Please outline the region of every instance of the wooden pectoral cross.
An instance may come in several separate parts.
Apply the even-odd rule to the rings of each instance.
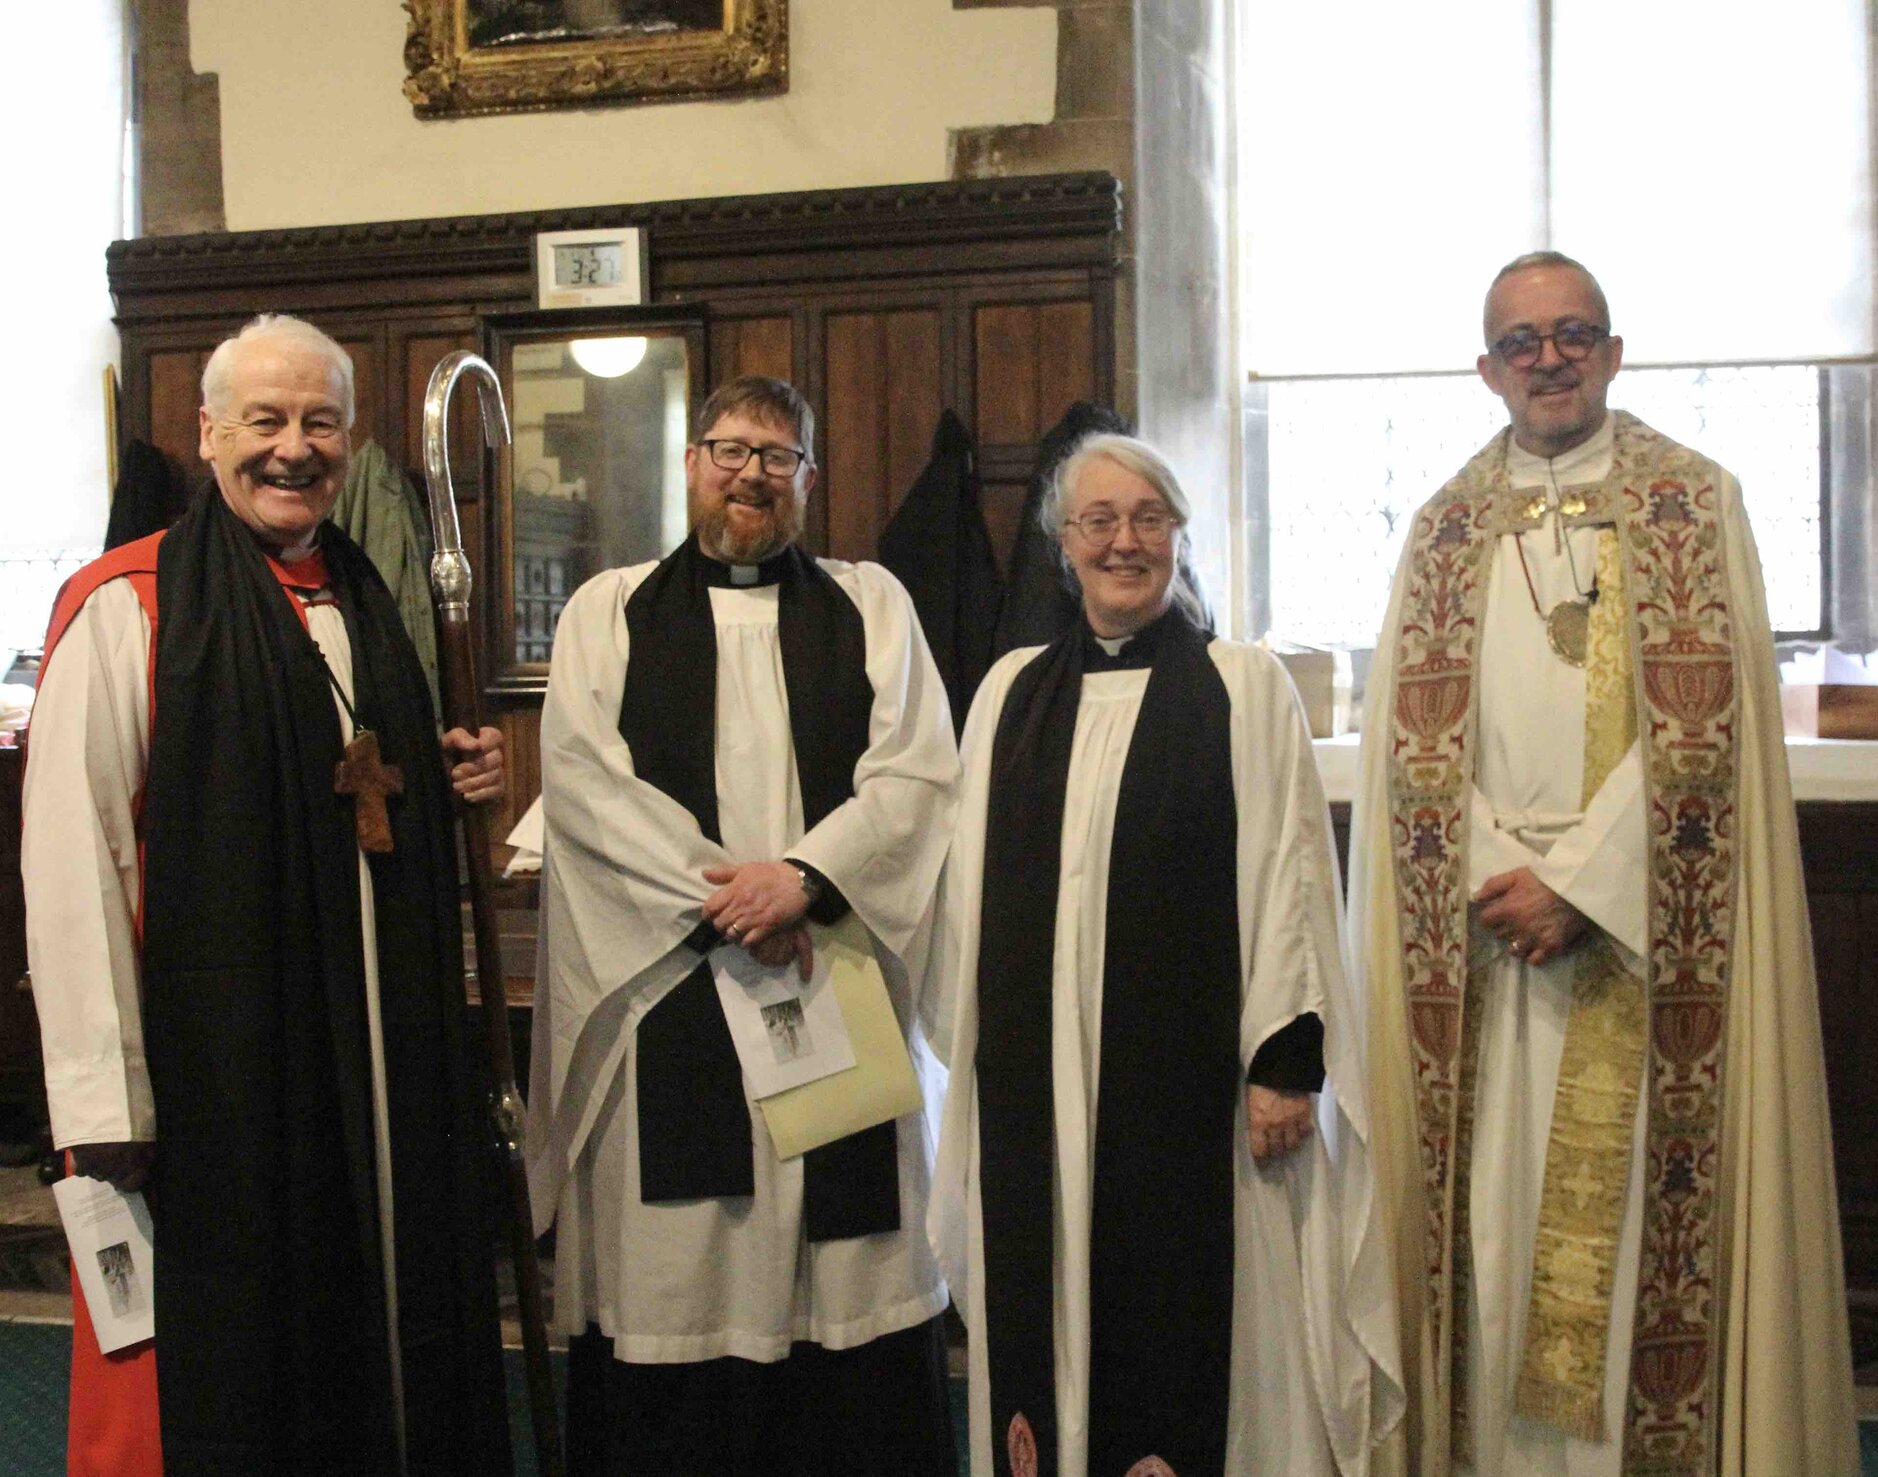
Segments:
[[[381,763],[377,735],[372,731],[361,727],[347,745],[342,759],[336,766],[334,788],[336,793],[354,796],[356,836],[360,849],[368,853],[390,853],[394,846],[385,797],[402,795],[404,786],[401,767]]]

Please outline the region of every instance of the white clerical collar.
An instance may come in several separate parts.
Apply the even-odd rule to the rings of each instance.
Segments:
[[[1109,657],[1114,657],[1119,655],[1121,651],[1133,638],[1132,634],[1115,638],[1108,638],[1095,635],[1094,640]]]
[[[1578,484],[1602,481],[1609,471],[1614,457],[1615,415],[1608,410],[1601,425],[1586,441],[1554,457],[1547,458],[1528,451],[1510,437],[1507,466],[1511,486],[1548,486],[1555,489]]]
[[[755,586],[761,577],[760,566],[755,565],[727,564],[730,585],[740,587]]]

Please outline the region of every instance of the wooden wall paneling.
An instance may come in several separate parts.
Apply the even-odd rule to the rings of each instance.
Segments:
[[[1032,304],[979,305],[973,310],[975,382],[977,411],[976,438],[981,446],[1029,443],[1035,441],[1039,432],[1038,386],[1039,312]]]
[[[1113,277],[1105,272],[1051,273],[954,283],[952,318],[969,337],[967,349],[959,354],[953,402],[987,454],[1033,447],[1036,439],[1054,424],[1068,404],[1080,398],[1111,405],[1114,397]],[[998,410],[987,399],[1004,396],[1013,381],[1021,403]]]
[[[773,316],[713,319],[710,331],[709,385],[712,389],[744,374],[760,374],[793,382],[797,377],[794,324],[791,314],[784,313]]]
[[[393,334],[391,362],[401,367],[395,375],[402,388],[395,455],[417,479],[423,474],[423,405],[430,376],[445,354],[461,349],[475,350],[480,342],[473,324],[466,324],[460,331],[440,333],[404,329]],[[461,391],[452,405],[449,443],[452,480],[460,502],[473,502],[480,499],[484,460],[481,454],[482,438],[475,393]]]
[[[838,450],[841,435],[830,432],[827,338],[827,304],[813,297],[806,297],[794,310],[797,376],[794,383],[818,413],[815,454],[821,470],[817,495],[811,498],[805,532],[805,544],[816,555],[833,554],[833,536],[831,492],[840,479],[831,477],[831,463]]]
[[[541,712],[538,706],[508,706],[495,715],[485,714],[484,722],[499,727],[504,736],[508,784],[507,793],[490,828],[493,841],[500,845],[541,792],[539,741]]]
[[[1037,410],[1037,436],[1054,425],[1074,402],[1096,398],[1094,305],[1087,300],[1043,304],[1038,307]]]
[[[1030,303],[979,303],[973,308],[977,436],[982,447],[1033,444],[1077,400],[1108,400],[1112,378],[1099,371],[1097,356],[1097,316],[1093,302],[1087,299]]]
[[[943,406],[940,318],[937,308],[882,313],[835,313],[825,316],[824,418],[827,459],[822,500],[826,509],[829,554],[846,560],[875,558],[880,531],[928,457],[932,432]]]
[[[363,332],[340,330],[321,324],[335,338],[352,359],[354,370],[355,417],[351,433],[351,444],[356,448],[368,440],[375,440],[384,447],[384,427],[388,419],[383,401],[388,379],[384,371],[384,333],[380,330]],[[389,447],[390,454],[396,459],[396,447]]]
[[[981,508],[997,561],[1001,572],[1008,572],[1028,487],[1025,481],[983,481],[980,486]]]
[[[148,389],[147,398],[125,400],[123,432],[127,438],[141,438],[157,446],[193,482],[201,469],[199,416],[201,375],[209,353],[194,347],[150,352],[145,358]]]
[[[488,500],[472,501],[459,498],[457,505],[462,546],[470,562],[472,571],[471,636],[479,667],[478,678],[486,690],[491,674],[487,669],[488,627],[491,613],[499,608],[502,597],[498,571],[484,514],[490,504]],[[460,487],[462,479],[452,475]],[[485,722],[491,721],[485,712]],[[453,456],[453,475],[456,464]]]
[[[197,378],[208,349],[257,310],[294,311],[360,348],[361,434],[373,434],[412,472],[421,472],[421,398],[431,367],[449,348],[476,346],[483,317],[533,307],[533,235],[542,230],[637,224],[651,233],[653,300],[704,305],[712,323],[705,364],[714,383],[746,368],[790,377],[823,414],[816,451],[832,496],[811,501],[808,545],[862,557],[874,553],[879,527],[924,461],[939,409],[949,405],[976,429],[979,409],[1010,410],[1006,380],[1036,408],[1011,420],[1009,443],[980,448],[989,517],[1000,546],[1008,546],[1043,407],[1070,395],[1070,376],[1051,377],[1039,358],[1051,334],[1064,337],[1054,304],[1091,304],[1098,399],[1111,381],[1113,286],[1120,240],[1120,188],[1110,176],[1090,174],[916,185],[127,241],[112,245],[106,261],[124,348],[126,433],[154,439],[195,474]],[[467,547],[481,559],[473,617],[481,625],[494,594],[482,497],[487,475],[472,405],[460,405],[451,452]],[[514,817],[537,785],[532,715],[538,695],[503,695],[490,704],[510,730]],[[980,329],[1017,328],[1020,348],[1007,374],[986,374],[976,347]],[[1067,308],[1068,337],[1080,341],[1080,319]],[[1006,315],[981,326],[980,308]],[[859,367],[843,369],[854,345]]]
[[[1869,843],[1878,806],[1803,802],[1797,807],[1816,966],[1834,1154],[1855,1356],[1862,1365],[1878,1359],[1878,1137],[1864,1129],[1878,1120],[1878,1078],[1871,1066],[1878,1058],[1878,1015],[1870,1007],[1878,992],[1878,857]]]
[[[930,458],[934,429],[945,406],[942,317],[938,310],[891,313],[883,321],[887,357],[885,473],[886,517],[890,518]]]
[[[818,500],[824,509],[825,549],[830,556],[846,559],[871,558],[883,522],[881,484],[884,473],[885,403],[887,380],[886,348],[879,314],[840,314],[827,319],[822,436],[826,450]]]

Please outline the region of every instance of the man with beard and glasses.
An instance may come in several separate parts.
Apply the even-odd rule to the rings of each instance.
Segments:
[[[911,1030],[931,899],[951,829],[959,767],[945,692],[904,589],[880,566],[814,559],[797,545],[815,476],[813,412],[791,385],[752,375],[718,388],[699,412],[686,458],[692,534],[664,561],[600,573],[569,600],[557,632],[541,735],[545,832],[529,1151],[538,1220],[557,1219],[556,1321],[570,1339],[568,1453],[574,1477],[654,1471],[706,1474],[950,1474],[954,1469],[940,1322],[947,1295],[923,1232],[930,1173],[927,1128],[919,1111],[782,1161],[747,1090],[712,977],[711,953],[740,948],[771,968],[811,970],[810,930],[853,913],[866,929],[903,1029]]]
[[[1605,402],[1623,354],[1600,286],[1578,262],[1548,251],[1510,262],[1487,292],[1480,376],[1505,402],[1512,422],[1414,515],[1370,677],[1350,861],[1352,952],[1367,978],[1373,1155],[1393,1236],[1410,1394],[1407,1465],[1426,1474],[1856,1472],[1849,1341],[1812,952],[1761,570],[1735,478]]]
[[[31,728],[22,853],[31,959],[54,1133],[78,1173],[151,1192],[156,1340],[104,1356],[82,1298],[75,1297],[68,1470],[98,1477],[165,1473],[496,1474],[510,1471],[493,1266],[476,1153],[489,1139],[465,1066],[463,952],[450,792],[486,801],[503,792],[498,732],[443,736],[462,762],[446,777],[426,680],[392,597],[361,549],[326,519],[346,479],[354,405],[352,361],[332,338],[296,318],[262,315],[216,349],[203,372],[199,451],[215,477],[170,530],[119,547],[73,576],[56,602]],[[382,811],[340,788],[335,771],[363,774],[367,750],[402,772]]]

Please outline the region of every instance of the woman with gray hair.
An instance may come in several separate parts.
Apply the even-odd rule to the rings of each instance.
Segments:
[[[1140,439],[1104,434],[1084,440],[1060,467],[1042,515],[1080,594],[1083,623],[1049,646],[1012,651],[984,679],[965,730],[962,810],[939,896],[942,926],[927,975],[928,1034],[952,1067],[929,1230],[971,1334],[969,1398],[973,1474],[999,1477],[1357,1471],[1401,1408],[1388,1274],[1375,1252],[1358,1039],[1340,955],[1337,868],[1308,734],[1283,669],[1264,651],[1215,637],[1191,561],[1191,506],[1167,460]]]

